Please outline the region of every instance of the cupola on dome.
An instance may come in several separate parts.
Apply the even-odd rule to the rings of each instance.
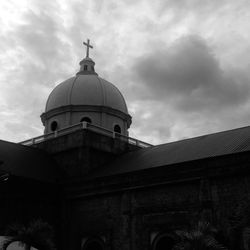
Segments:
[[[126,135],[128,134],[127,130],[131,123],[131,117],[128,113],[127,106],[123,96],[119,90],[111,83],[98,76],[94,69],[95,63],[89,56],[89,48],[94,48],[89,44],[89,39],[88,42],[84,43],[87,47],[87,56],[80,63],[80,70],[75,76],[70,78],[56,86],[49,96],[46,105],[45,112],[40,116],[45,127],[45,133],[47,133],[76,124],[84,120],[105,128],[110,130],[119,127],[122,134]]]

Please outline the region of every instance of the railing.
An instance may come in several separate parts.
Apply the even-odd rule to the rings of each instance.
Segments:
[[[144,148],[152,146],[151,144],[142,141],[126,136],[120,134],[102,127],[85,122],[82,122],[75,125],[64,128],[50,133],[43,135],[27,140],[20,142],[20,144],[29,146],[43,142],[43,141],[58,137],[64,135],[69,134],[69,133],[83,129],[90,130],[94,132],[108,136],[128,143],[132,145],[135,145],[139,147]]]

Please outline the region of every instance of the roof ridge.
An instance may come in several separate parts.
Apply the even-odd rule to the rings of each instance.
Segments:
[[[189,138],[181,139],[182,140],[173,141],[169,142],[156,145],[155,145],[149,148],[156,147],[164,145],[177,143],[185,141],[192,140],[200,138],[207,136],[210,136],[218,134],[226,133],[232,131],[239,130],[243,129],[250,128],[249,124],[248,126],[245,126],[231,129],[227,130],[226,130],[215,132],[208,134],[201,135]]]
[[[39,148],[26,145],[20,144],[22,143],[16,142],[8,141],[0,139],[0,146],[1,144],[1,143],[12,144],[14,146],[19,147],[25,149],[29,149],[27,150],[39,152],[43,154],[50,155],[47,152]]]

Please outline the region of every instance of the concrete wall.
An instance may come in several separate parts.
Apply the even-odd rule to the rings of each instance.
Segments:
[[[93,125],[96,125],[102,127],[111,131],[114,131],[114,127],[116,124],[120,126],[121,130],[121,134],[126,135],[128,135],[128,128],[126,120],[123,119],[117,116],[113,115],[103,112],[83,112],[77,111],[79,112],[66,112],[55,115],[53,117],[49,118],[45,121],[45,134],[48,133],[53,132],[51,129],[51,122],[56,121],[58,125],[58,129],[66,128],[67,127],[80,123],[80,122],[83,117],[87,117],[91,119]]]
[[[175,169],[164,167],[144,172],[104,178],[96,180],[91,180],[81,183],[65,186],[66,198],[65,209],[69,215],[66,222],[71,249],[79,249],[81,240],[94,236],[104,237],[106,241],[106,249],[140,250],[145,249],[152,249],[152,245],[157,236],[163,233],[173,234],[176,229],[184,229],[202,219],[208,220],[216,227],[222,230],[226,236],[232,216],[239,205],[243,201],[250,198],[250,191],[249,186],[250,180],[249,169],[245,166],[249,165],[249,156],[245,155],[242,159],[226,157],[220,159],[206,160],[194,163],[184,164]],[[233,246],[235,240],[240,245],[238,236],[231,236],[231,242],[225,242]],[[185,168],[186,173],[182,173]]]
[[[80,178],[85,176],[89,171],[108,163],[117,156],[125,152],[126,152],[138,149],[138,147],[134,145],[131,145],[124,141],[104,135],[87,130],[79,130],[50,140],[46,140],[38,144],[36,144],[33,146],[45,151],[51,155],[56,161],[59,167],[58,175],[65,176],[61,178]]]

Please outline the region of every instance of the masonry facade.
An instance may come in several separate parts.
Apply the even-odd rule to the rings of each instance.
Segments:
[[[234,142],[234,147],[229,150],[234,151],[238,148],[238,152],[164,165],[154,165],[155,158],[160,156],[154,151],[150,157],[152,161],[145,167],[145,162],[141,161],[149,151],[160,150],[165,145],[146,148],[140,148],[134,147],[120,140],[86,130],[67,135],[35,145],[51,154],[55,154],[55,158],[59,165],[66,169],[72,169],[64,177],[62,182],[63,198],[62,214],[64,241],[62,249],[92,249],[93,245],[99,249],[171,249],[176,242],[175,231],[188,228],[201,220],[209,221],[220,230],[218,234],[221,242],[232,247],[241,244],[241,236],[231,235],[229,242],[226,238],[229,234],[233,217],[239,207],[249,199],[249,151],[242,148],[246,140]],[[224,132],[214,135],[195,138],[189,142],[181,141],[174,145],[180,151],[184,150],[182,145],[187,143],[186,148],[194,147],[197,155],[200,148],[198,144],[203,140],[207,140],[207,145],[213,143],[217,146],[216,137],[235,138],[237,134],[250,133],[250,127],[245,127],[237,130]],[[73,175],[71,171],[77,168],[72,166],[72,155],[67,159],[63,156],[64,165],[61,162],[59,148],[64,152],[70,152],[75,155],[71,149],[61,147],[57,144],[67,145],[67,140],[71,141],[73,135],[82,139],[83,144],[73,150],[78,151],[78,155],[84,155],[87,159],[78,158],[77,167],[86,169]],[[169,154],[167,158],[171,157],[171,144],[166,144],[165,154]],[[124,167],[128,164],[137,165],[137,169],[130,171]],[[228,141],[225,147],[233,143]],[[86,153],[80,153],[82,149]],[[102,155],[97,153],[102,151]],[[96,164],[96,154],[98,159]],[[113,171],[114,167],[118,171]]]

